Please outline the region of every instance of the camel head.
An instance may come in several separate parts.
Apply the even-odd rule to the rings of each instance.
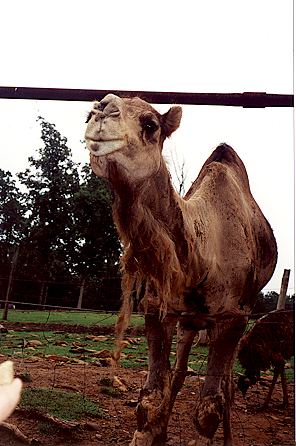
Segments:
[[[239,378],[237,384],[238,388],[241,392],[244,398],[250,386],[254,385],[260,378],[260,370],[253,370],[251,371],[246,371],[244,375],[239,376]]]
[[[139,98],[121,98],[112,94],[108,94],[99,102],[95,102],[92,109],[87,118],[87,126],[85,134],[86,144],[90,152],[90,158],[93,171],[97,175],[112,180],[112,175],[120,174],[131,180],[143,180],[148,178],[158,171],[161,163],[163,142],[168,137],[177,129],[180,123],[182,112],[181,107],[175,106],[170,108],[168,112],[162,115],[155,110],[151,105]]]

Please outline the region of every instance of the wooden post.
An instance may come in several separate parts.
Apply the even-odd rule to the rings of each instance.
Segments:
[[[42,310],[45,310],[46,300],[47,302],[48,290],[48,283],[45,283],[42,297]]]
[[[282,278],[280,294],[278,299],[277,306],[277,310],[285,309],[286,295],[288,286],[290,271],[289,269],[284,269],[283,277]]]
[[[13,276],[15,267],[17,262],[19,251],[19,246],[17,246],[12,259],[11,267],[9,277],[6,294],[5,302],[2,319],[5,320],[7,320],[8,314],[8,307],[10,295],[11,293]]]
[[[40,306],[39,309],[42,310],[43,294],[44,296],[45,283],[43,280],[41,283],[41,287],[40,291],[39,298],[38,302]]]
[[[81,309],[82,307],[82,301],[84,293],[86,279],[85,276],[82,280],[80,287],[80,290],[79,297],[77,305],[77,309]]]

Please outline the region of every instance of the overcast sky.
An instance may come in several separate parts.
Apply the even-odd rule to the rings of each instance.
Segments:
[[[242,92],[293,93],[293,0],[233,0],[181,1],[151,0],[147,2],[125,0],[111,1],[17,1],[11,0],[1,4],[1,59],[0,86],[16,86],[126,90],[147,90],[201,92]],[[169,162],[173,154],[185,162],[188,187],[193,181],[206,158],[219,143],[226,142],[236,150],[246,165],[253,194],[273,228],[278,243],[279,259],[275,274],[265,289],[279,291],[284,268],[291,269],[289,293],[294,292],[294,203],[293,110],[288,108],[246,109],[235,107],[185,106],[181,126],[166,145],[165,154]],[[40,128],[36,120],[38,115],[55,124],[62,135],[67,137],[76,162],[88,162],[88,155],[81,143],[85,128],[85,116],[91,104],[74,102],[0,100],[0,132],[1,136],[0,167],[15,173],[27,168],[27,160],[40,145]],[[155,106],[161,112],[166,111],[168,106]]]

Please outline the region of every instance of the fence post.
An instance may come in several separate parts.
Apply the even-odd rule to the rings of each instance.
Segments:
[[[284,269],[283,277],[282,278],[280,294],[278,299],[277,306],[277,310],[285,309],[286,295],[288,286],[290,271],[290,269]]]
[[[82,307],[82,301],[84,293],[85,284],[86,280],[85,276],[82,280],[80,287],[79,297],[77,305],[77,309],[81,309]]]
[[[15,267],[17,262],[19,251],[19,246],[17,246],[13,256],[11,266],[8,283],[7,288],[5,301],[3,314],[2,318],[3,320],[7,320],[8,314],[8,308],[9,298],[11,293],[13,276]]]

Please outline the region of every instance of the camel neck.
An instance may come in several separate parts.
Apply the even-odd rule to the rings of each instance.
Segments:
[[[179,240],[182,232],[183,220],[182,212],[180,206],[182,200],[175,191],[172,185],[170,175],[164,161],[158,172],[147,180],[135,184],[131,184],[126,180],[118,183],[117,187],[114,191],[115,198],[113,208],[114,216],[120,235],[130,243],[136,242],[140,246],[144,244],[147,249],[151,240],[151,231],[165,231],[170,238]]]

